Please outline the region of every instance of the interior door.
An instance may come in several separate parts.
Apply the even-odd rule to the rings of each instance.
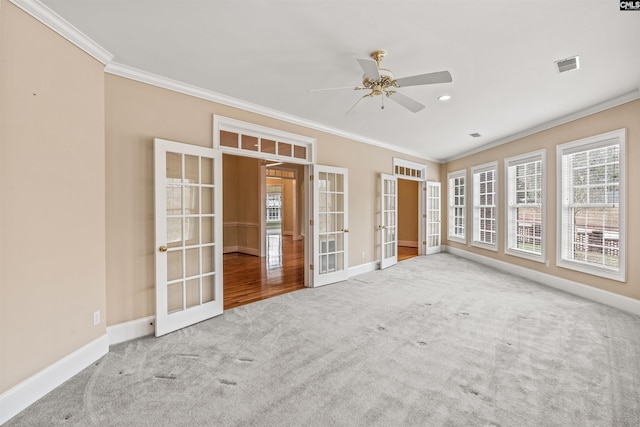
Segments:
[[[427,242],[426,255],[441,252],[441,206],[440,202],[441,192],[441,184],[438,182],[427,182],[427,195],[426,199],[427,210],[426,242]]]
[[[313,221],[312,225],[313,233],[313,286],[316,287],[348,279],[348,170],[343,168],[314,165],[310,182],[313,187],[313,198],[312,203]]]
[[[155,329],[157,337],[223,313],[222,260],[222,196],[221,155],[213,149],[163,140],[155,138],[154,145],[155,158],[156,272],[156,316]]]
[[[397,177],[392,175],[381,174],[380,185],[380,215],[381,223],[379,226],[381,233],[381,259],[380,268],[384,269],[397,264],[397,232],[398,210],[398,192]]]

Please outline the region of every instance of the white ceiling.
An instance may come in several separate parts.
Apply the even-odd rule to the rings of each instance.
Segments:
[[[368,140],[399,147],[403,151],[442,161],[516,135],[615,98],[631,99],[637,97],[640,81],[640,12],[620,11],[617,0],[517,0],[475,1],[275,0],[41,0],[46,5],[115,56],[114,62],[189,84],[210,91],[252,103]],[[349,115],[344,114],[364,93],[347,90],[308,93],[309,89],[355,86],[361,83],[362,71],[355,58],[366,58],[375,48],[388,50],[382,66],[392,70],[397,78],[449,69],[454,83],[401,88],[402,92],[427,106],[415,114],[386,99],[384,110],[380,109],[381,97],[363,99]],[[581,69],[560,74],[556,71],[554,61],[579,54]],[[437,100],[440,94],[450,94],[453,98],[445,103]],[[479,139],[468,136],[474,131],[483,135]]]

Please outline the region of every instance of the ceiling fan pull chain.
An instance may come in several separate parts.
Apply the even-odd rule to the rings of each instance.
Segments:
[[[384,96],[381,96],[381,104],[382,104],[381,106],[381,110],[384,109]]]

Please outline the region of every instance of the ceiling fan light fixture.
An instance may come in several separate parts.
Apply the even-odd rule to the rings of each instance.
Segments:
[[[444,94],[438,97],[439,102],[440,101],[447,101],[451,99],[452,98],[451,95],[445,94]]]

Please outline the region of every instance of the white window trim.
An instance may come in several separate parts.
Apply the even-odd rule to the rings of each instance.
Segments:
[[[562,144],[556,146],[557,180],[557,194],[556,215],[557,219],[556,230],[557,239],[556,254],[556,264],[561,267],[592,275],[623,282],[626,281],[626,166],[626,128],[613,131]],[[618,271],[606,268],[565,259],[562,258],[562,241],[563,181],[563,155],[615,144],[619,144],[620,159],[619,170],[620,174],[619,191],[619,210],[620,214],[619,223],[619,249],[620,258]]]
[[[447,174],[447,239],[454,242],[465,244],[467,243],[468,227],[468,203],[469,185],[466,168],[458,171],[451,172]],[[451,233],[452,226],[451,222],[453,218],[452,211],[453,205],[451,201],[453,197],[452,190],[451,181],[462,176],[464,179],[464,218],[465,222],[464,227],[464,238]]]
[[[470,175],[471,181],[471,209],[472,213],[471,218],[471,246],[498,252],[498,245],[500,230],[499,199],[499,177],[498,162],[496,161],[486,163],[472,167]],[[495,170],[495,183],[494,194],[495,216],[496,227],[495,228],[496,235],[495,244],[490,244],[476,240],[476,233],[479,232],[476,217],[475,198],[476,194],[475,175],[487,170]]]
[[[504,230],[504,242],[505,254],[511,255],[544,263],[546,262],[546,232],[547,228],[546,221],[547,190],[546,183],[546,149],[543,149],[507,158],[504,162],[505,189]],[[541,221],[541,254],[536,254],[509,247],[509,195],[511,183],[509,181],[509,167],[531,162],[541,160],[542,178],[541,186],[542,192]]]

